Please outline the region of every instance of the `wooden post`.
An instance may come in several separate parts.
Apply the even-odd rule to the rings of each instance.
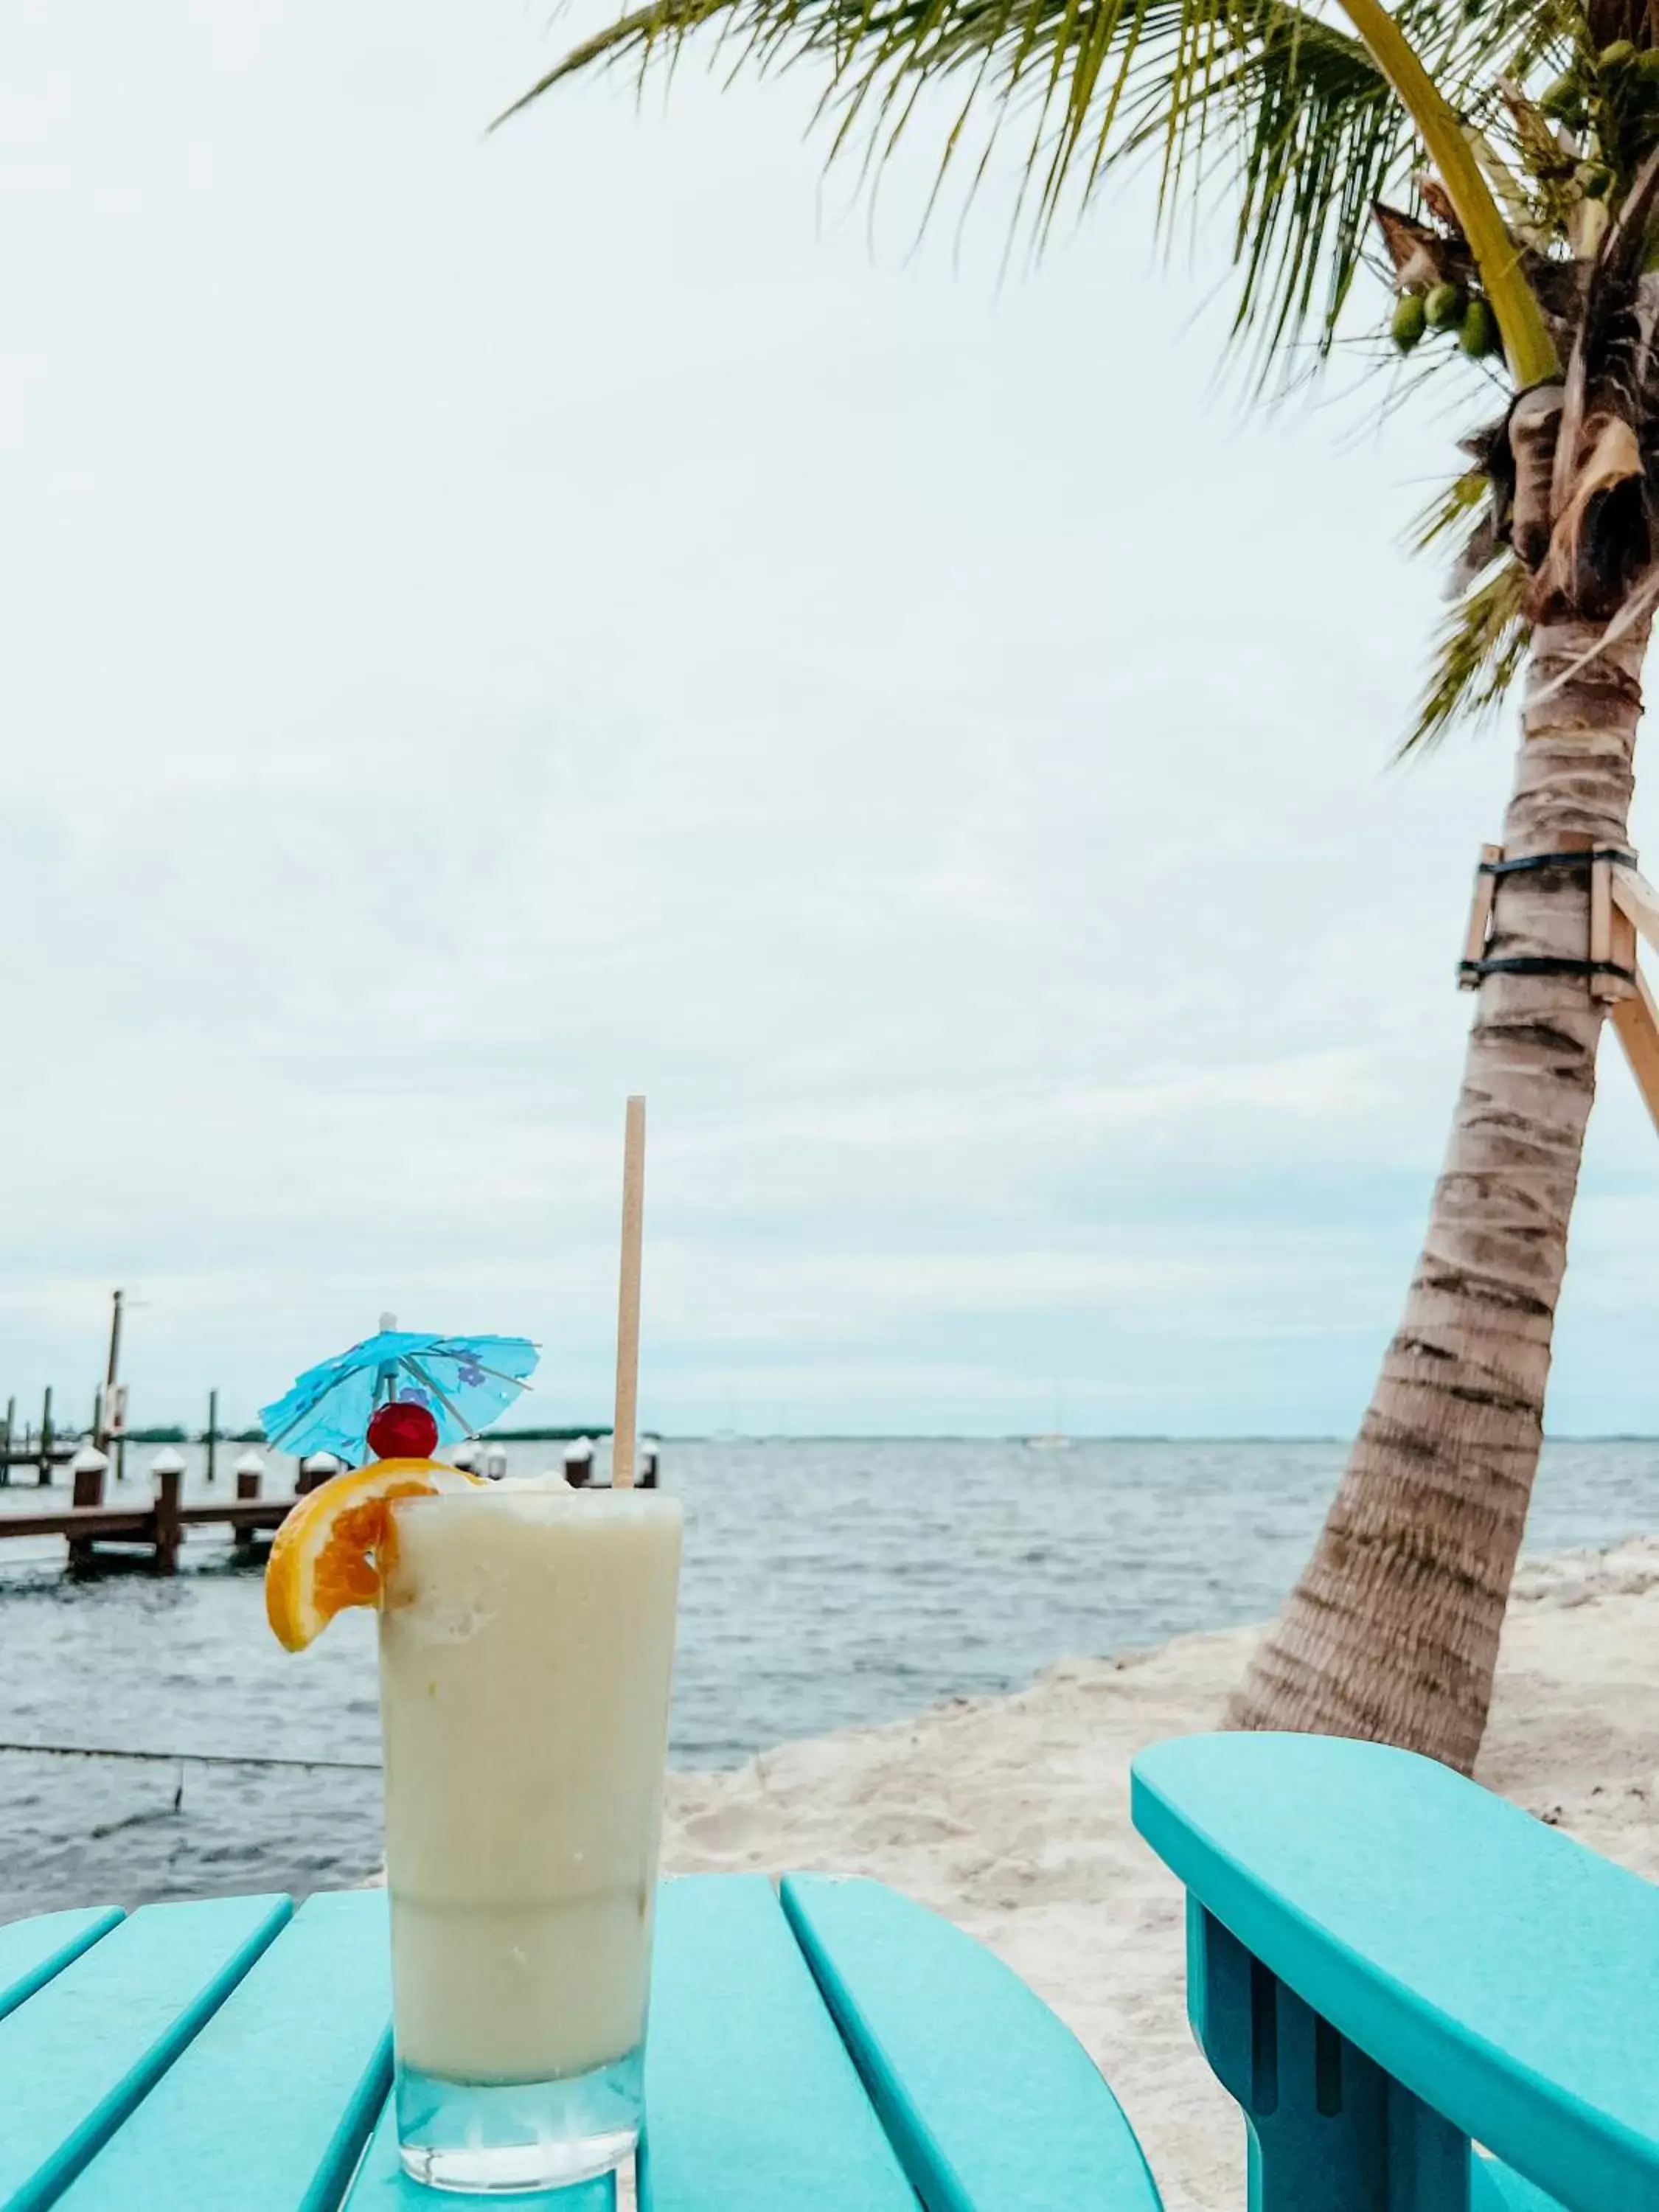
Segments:
[[[1503,860],[1504,848],[1488,843],[1481,848],[1481,866],[1475,877],[1462,959],[1465,968],[1484,958],[1495,896],[1497,878],[1488,872],[1489,866]],[[1480,976],[1460,973],[1460,988],[1471,989],[1479,988]]]
[[[296,1473],[295,1495],[305,1495],[316,1489],[342,1471],[342,1462],[327,1451],[319,1451],[301,1461]]]
[[[105,1488],[109,1463],[107,1456],[95,1447],[84,1447],[76,1456],[71,1467],[72,1504],[76,1509],[100,1507],[105,1501]]]
[[[257,1452],[250,1451],[240,1456],[235,1468],[236,1496],[239,1501],[250,1502],[258,1499],[261,1494],[264,1462]],[[253,1547],[253,1530],[249,1528],[239,1526],[234,1531],[233,1547],[240,1553],[252,1552]]]
[[[1615,895],[1611,919],[1611,957],[1616,967],[1633,975],[1637,969],[1638,951],[1635,926],[1630,917],[1618,903]],[[1629,997],[1636,986],[1620,976],[1617,997]]]
[[[72,1504],[76,1509],[95,1509],[104,1503],[106,1479],[109,1464],[107,1456],[95,1446],[83,1446],[71,1463]],[[73,1571],[89,1569],[93,1563],[94,1547],[90,1538],[71,1536],[69,1540],[69,1565]]]
[[[216,1469],[216,1449],[218,1419],[218,1391],[215,1389],[210,1391],[208,1421],[206,1435],[206,1479],[210,1483],[215,1480]]]
[[[44,1395],[38,1468],[38,1486],[46,1486],[51,1481],[50,1454],[52,1443],[52,1389],[46,1385]]]
[[[1647,983],[1638,972],[1634,994],[1613,1003],[1611,1016],[1638,1085],[1656,1126],[1659,1130],[1659,1013]]]
[[[1611,963],[1614,957],[1614,908],[1613,896],[1613,861],[1607,855],[1598,854],[1591,861],[1589,935],[1589,958],[1593,963]],[[1609,1004],[1625,997],[1627,988],[1621,978],[1609,972],[1594,973],[1589,976],[1590,995]]]
[[[183,1462],[179,1455],[169,1449],[157,1454],[150,1465],[155,1485],[154,1521],[154,1565],[157,1573],[170,1575],[176,1571],[179,1549],[183,1535],[179,1515]]]
[[[10,1470],[16,1403],[15,1395],[8,1398],[4,1419],[3,1443],[0,1447],[0,1486],[9,1486]]]
[[[106,1451],[115,1427],[117,1376],[119,1354],[124,1292],[118,1288],[112,1292],[112,1315],[104,1386],[98,1399],[94,1435],[94,1446],[101,1451]]]
[[[1615,870],[1613,879],[1613,901],[1650,941],[1659,948],[1659,894],[1638,870],[1620,867]]]

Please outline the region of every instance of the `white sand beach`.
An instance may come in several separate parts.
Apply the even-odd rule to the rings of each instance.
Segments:
[[[906,1723],[781,1746],[730,1773],[672,1777],[665,1850],[668,1871],[811,1869],[876,1875],[945,1913],[995,1948],[1068,2021],[1112,2081],[1141,2136],[1170,2212],[1230,2212],[1244,2203],[1242,2144],[1236,2117],[1194,2048],[1184,2017],[1181,1892],[1132,1831],[1127,1813],[1127,1761],[1147,1741],[1213,1726],[1256,1633],[1245,1630],[1182,1638],[1147,1653],[1060,1662],[1023,1693],[998,1700],[953,1701]],[[1659,1538],[1638,1538],[1606,1552],[1568,1554],[1522,1566],[1506,1624],[1497,1696],[1480,1773],[1486,1784],[1646,1875],[1659,1878]]]

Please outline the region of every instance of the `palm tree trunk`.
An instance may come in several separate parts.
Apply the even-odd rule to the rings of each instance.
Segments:
[[[1389,1741],[1469,1771],[1484,1731],[1502,1622],[1538,1459],[1553,1333],[1604,1012],[1580,975],[1492,974],[1481,985],[1449,1150],[1405,1311],[1319,1542],[1279,1622],[1267,1633],[1228,1716],[1231,1727],[1316,1731]],[[1510,859],[1626,840],[1645,630],[1629,635],[1560,681],[1601,636],[1601,624],[1573,621],[1538,630],[1529,666],[1522,740],[1503,842]],[[1589,940],[1589,871],[1569,866],[1498,878],[1492,954],[1584,958]]]

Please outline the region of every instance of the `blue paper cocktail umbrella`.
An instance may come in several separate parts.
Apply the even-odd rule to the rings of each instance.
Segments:
[[[436,1421],[441,1446],[475,1435],[524,1390],[539,1358],[538,1347],[526,1339],[496,1335],[446,1335],[399,1331],[387,1315],[379,1333],[301,1375],[286,1395],[261,1411],[261,1420],[268,1444],[301,1457],[325,1450],[355,1464],[363,1457],[367,1428],[377,1407],[391,1401],[423,1406]]]

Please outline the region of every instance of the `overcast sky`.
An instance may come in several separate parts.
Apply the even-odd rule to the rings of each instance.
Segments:
[[[1470,1004],[1451,985],[1476,845],[1498,829],[1513,729],[1390,773],[1437,609],[1437,578],[1400,553],[1400,530],[1448,460],[1460,413],[1431,407],[1373,434],[1352,402],[1249,418],[1216,381],[1215,262],[1164,267],[1133,191],[1000,287],[1004,202],[914,253],[902,189],[874,233],[822,175],[802,82],[720,94],[695,71],[640,112],[623,85],[580,85],[494,139],[482,127],[555,51],[539,9],[502,0],[9,2],[0,32],[0,179],[7,246],[0,332],[1,1393],[90,1397],[112,1284],[129,1289],[134,1418],[196,1415],[211,1383],[239,1418],[394,1308],[406,1325],[526,1332],[545,1344],[539,1413],[596,1420],[608,1402],[623,1097],[650,1097],[644,1415],[664,1429],[1340,1432],[1357,1420],[1404,1291],[1448,1122]],[[1558,1430],[1652,1429],[1659,1148],[1610,1047],[1578,1217],[1552,1412]]]

